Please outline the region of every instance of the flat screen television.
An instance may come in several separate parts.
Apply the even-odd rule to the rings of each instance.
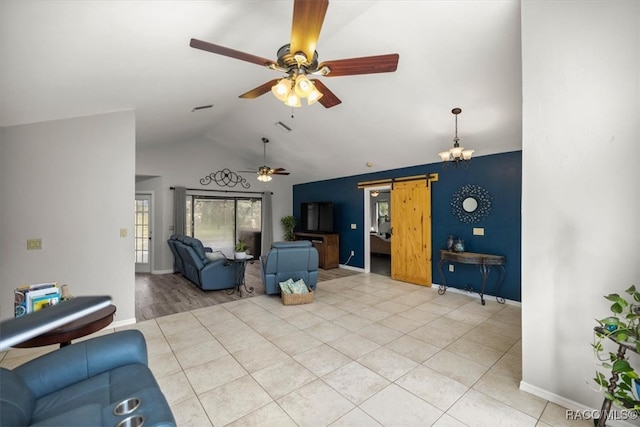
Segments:
[[[330,202],[310,202],[301,204],[301,228],[303,232],[333,233],[333,204]]]

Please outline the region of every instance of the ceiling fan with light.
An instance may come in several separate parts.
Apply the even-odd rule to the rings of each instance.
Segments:
[[[266,147],[268,142],[269,144],[269,139],[262,137],[262,140],[264,149],[263,151],[264,155],[263,159],[264,165],[259,167],[257,170],[245,171],[239,171],[242,173],[257,173],[257,179],[262,182],[268,182],[272,180],[272,175],[289,175],[290,173],[283,168],[272,168],[266,165]]]
[[[192,38],[189,45],[194,48],[260,65],[286,74],[285,78],[273,79],[239,96],[246,99],[254,99],[270,91],[280,100],[290,107],[301,107],[300,98],[306,98],[309,106],[317,101],[326,108],[330,108],[343,102],[319,80],[314,78],[308,79],[307,75],[329,77],[392,72],[396,71],[399,58],[397,53],[373,56],[333,60],[318,63],[317,43],[329,2],[328,0],[294,0],[293,17],[290,43],[283,46],[278,50],[276,62],[271,60],[211,43]]]

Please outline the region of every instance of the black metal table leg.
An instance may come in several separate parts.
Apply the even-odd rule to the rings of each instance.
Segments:
[[[442,295],[446,293],[447,287],[445,276],[442,270],[442,264],[443,264],[445,260],[441,258],[438,264],[438,268],[439,272],[442,282],[438,289],[438,294]]]

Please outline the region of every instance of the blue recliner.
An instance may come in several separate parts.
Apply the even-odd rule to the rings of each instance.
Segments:
[[[309,288],[315,290],[317,284],[319,259],[317,250],[312,245],[311,241],[291,241],[289,242],[274,242],[269,253],[260,257],[261,275],[264,288],[266,294],[280,294],[280,290],[279,283],[285,281],[290,278],[294,280],[303,279]]]
[[[177,272],[184,275],[184,268],[182,259],[177,250],[177,241],[181,241],[184,236],[176,234],[172,234],[167,242],[174,257],[174,272]]]
[[[237,285],[239,264],[228,261],[223,255],[217,259],[209,259],[206,254],[212,252],[210,248],[205,248],[200,240],[189,236],[177,235],[173,235],[168,242],[169,246],[175,249],[174,255],[180,259],[174,261],[174,266],[178,266],[183,270],[178,270],[186,278],[199,287],[204,290],[218,290],[234,288]]]
[[[126,330],[76,343],[44,355],[23,364],[12,370],[0,368],[0,426],[115,426],[132,416],[143,423],[145,427],[175,427],[176,423],[167,401],[147,364],[147,350],[142,332],[135,330]],[[130,398],[139,398],[140,405],[124,415],[114,410],[118,404]]]

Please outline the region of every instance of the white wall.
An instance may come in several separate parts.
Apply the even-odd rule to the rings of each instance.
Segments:
[[[522,285],[523,367],[522,388],[557,402],[570,402],[592,408],[600,408],[603,394],[592,390],[595,367],[592,350],[594,319],[608,316],[609,305],[602,295],[614,292],[622,293],[631,283],[640,286],[640,260],[639,239],[640,177],[638,163],[640,156],[640,85],[640,2],[634,1],[522,1],[523,83],[523,270]]]
[[[251,191],[255,192],[272,191],[274,241],[283,240],[283,232],[280,222],[281,217],[292,214],[292,179],[287,176],[276,176],[268,183],[264,184],[258,181],[253,174],[242,174],[250,184],[250,189],[245,189],[239,186],[233,187],[222,187],[215,184],[201,185],[200,179],[211,173],[227,168],[233,171],[245,170],[257,168],[260,164],[252,164],[239,158],[227,150],[218,146],[213,141],[204,138],[175,142],[138,149],[136,157],[136,175],[161,177],[161,181],[154,180],[156,201],[155,210],[162,209],[162,227],[155,230],[155,239],[154,272],[173,270],[173,257],[166,241],[173,232],[171,228],[173,224],[173,192],[169,187],[182,186],[189,188],[198,188],[237,191]],[[138,187],[138,190],[149,189],[143,180]]]
[[[2,319],[13,317],[13,290],[20,285],[54,280],[68,285],[73,295],[111,295],[117,308],[117,321],[135,320],[134,299],[133,212],[135,165],[135,116],[132,111],[3,128],[0,143],[0,195],[2,202],[2,213],[0,217],[1,254],[0,261],[0,302]],[[31,238],[42,238],[43,250],[26,250],[26,241]],[[127,238],[120,238],[120,228],[127,228]]]

